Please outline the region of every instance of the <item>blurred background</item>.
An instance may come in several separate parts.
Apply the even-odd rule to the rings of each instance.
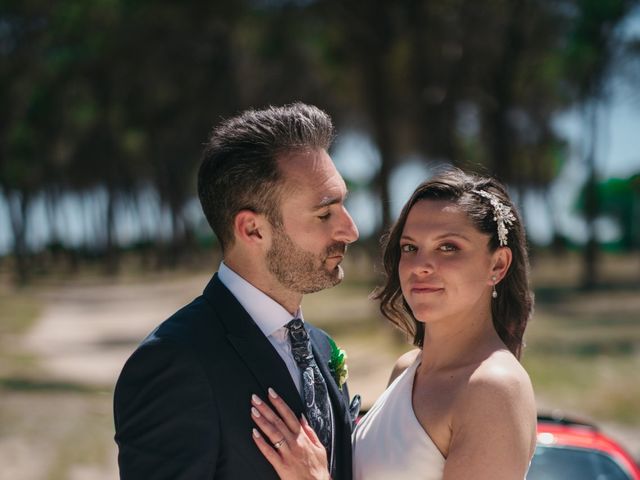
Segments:
[[[200,293],[221,258],[216,239],[208,228],[194,192],[200,150],[214,124],[244,109],[304,100],[331,113],[339,133],[331,153],[351,192],[347,205],[362,234],[345,263],[346,281],[339,287],[304,298],[305,317],[326,329],[349,354],[351,392],[361,392],[366,407],[382,392],[396,357],[411,347],[387,324],[367,296],[380,281],[379,239],[415,186],[445,164],[496,176],[507,184],[527,222],[537,310],[528,330],[523,363],[532,376],[540,411],[561,412],[597,423],[640,459],[640,106],[640,1],[624,0],[243,0],[227,1],[75,0],[0,0],[0,479],[116,479],[117,471],[111,407],[113,386],[124,360],[154,326]]]

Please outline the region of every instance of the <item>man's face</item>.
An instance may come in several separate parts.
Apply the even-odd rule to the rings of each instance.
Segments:
[[[303,294],[316,292],[335,285],[341,281],[344,274],[340,264],[346,251],[347,245],[358,238],[357,228],[343,205],[347,192],[345,183],[333,164],[328,154],[323,150],[310,150],[288,154],[279,160],[279,166],[284,177],[284,186],[280,204],[282,224],[273,227],[272,242],[266,258],[268,268],[282,286],[292,291]]]

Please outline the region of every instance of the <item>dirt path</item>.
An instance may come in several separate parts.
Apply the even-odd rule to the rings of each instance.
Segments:
[[[115,382],[122,366],[137,344],[159,323],[200,293],[208,280],[208,276],[198,275],[193,277],[147,283],[112,285],[75,285],[64,288],[46,290],[40,295],[45,306],[40,320],[24,339],[24,347],[41,358],[41,365],[52,377],[89,385],[112,386]]]

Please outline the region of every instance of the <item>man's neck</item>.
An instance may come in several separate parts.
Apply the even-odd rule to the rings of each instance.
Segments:
[[[238,261],[235,257],[225,257],[223,260],[225,265],[249,283],[278,303],[293,316],[298,310],[302,300],[302,294],[285,289],[266,268],[262,268],[254,262]]]

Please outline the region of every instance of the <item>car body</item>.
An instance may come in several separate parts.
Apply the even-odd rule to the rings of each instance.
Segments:
[[[640,480],[640,467],[623,447],[590,424],[558,417],[540,415],[538,419],[537,448],[526,480]]]

